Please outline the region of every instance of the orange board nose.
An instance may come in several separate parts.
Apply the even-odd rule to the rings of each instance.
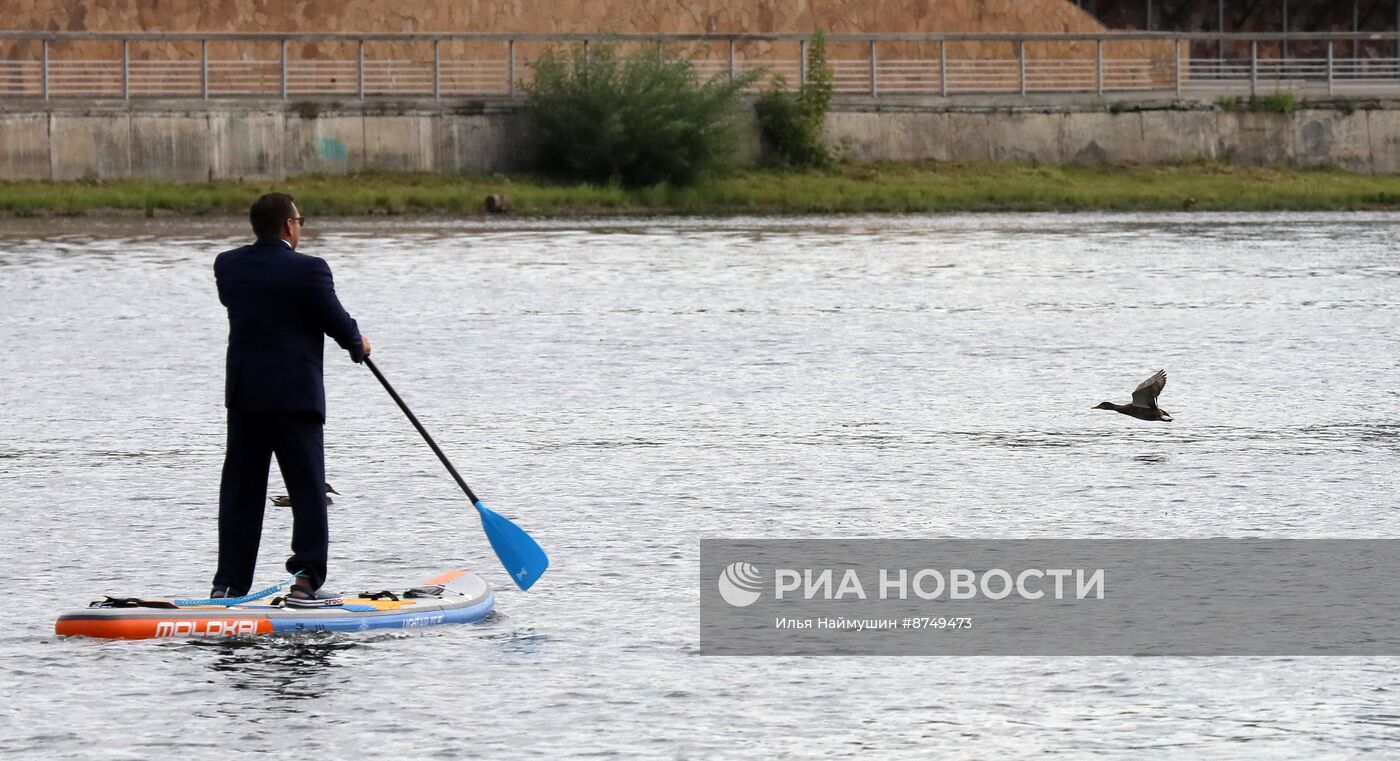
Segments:
[[[457,570],[459,571],[450,571],[428,580],[424,584],[428,586],[435,585],[441,585],[465,575],[465,571]]]

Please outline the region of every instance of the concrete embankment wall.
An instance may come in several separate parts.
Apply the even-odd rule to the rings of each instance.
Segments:
[[[138,177],[180,180],[235,178],[274,178],[315,173],[335,174],[371,170],[446,172],[510,170],[524,165],[521,116],[513,108],[493,109],[482,106],[417,111],[410,103],[326,110],[305,104],[197,103],[183,102],[146,102],[125,106],[63,104],[49,109],[0,109],[0,179],[108,179]]]
[[[867,104],[863,109],[849,105],[828,115],[827,134],[833,142],[844,146],[844,155],[855,160],[1009,160],[1060,164],[1157,163],[1217,159],[1250,165],[1333,166],[1364,173],[1400,173],[1400,104],[1370,103],[1365,109],[1346,102],[1313,104],[1289,113],[1223,111],[1208,103],[1169,102],[1134,104],[1132,109],[1113,114],[1106,105],[1034,108],[955,108],[935,109]]]
[[[140,177],[179,180],[234,178],[278,178],[302,174],[368,171],[488,172],[526,169],[531,165],[524,117],[509,103],[374,102],[354,105],[240,101],[143,101],[128,103],[5,104],[0,110],[0,179],[109,179]],[[1303,108],[1290,114],[1225,112],[1202,103],[1143,103],[1124,113],[1111,113],[1103,103],[1022,105],[921,103],[872,99],[842,101],[828,114],[828,138],[853,160],[1011,160],[1047,163],[1151,163],[1213,158],[1248,164],[1330,165],[1368,173],[1400,173],[1400,104]],[[750,134],[749,154],[758,140]]]

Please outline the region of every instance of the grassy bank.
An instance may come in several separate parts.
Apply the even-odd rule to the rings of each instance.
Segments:
[[[111,212],[158,214],[243,215],[255,195],[276,188],[297,195],[307,216],[349,216],[379,214],[480,215],[487,194],[508,194],[514,213],[528,215],[627,214],[832,213],[1069,210],[1336,210],[1400,208],[1400,176],[1368,176],[1330,169],[1253,168],[1216,163],[1102,168],[986,163],[929,163],[844,165],[827,172],[790,173],[749,170],[687,188],[658,187],[635,190],[601,186],[559,184],[527,177],[372,173],[349,176],[315,176],[272,182],[179,183],[142,181],[92,182],[0,182],[0,215],[63,215]]]

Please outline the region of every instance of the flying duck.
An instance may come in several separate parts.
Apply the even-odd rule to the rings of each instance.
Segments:
[[[272,505],[276,506],[287,507],[291,507],[291,497],[284,495],[270,497]],[[325,483],[326,501],[327,506],[334,503],[329,494],[339,494],[329,483]]]
[[[1132,394],[1132,400],[1129,404],[1121,405],[1105,401],[1092,409],[1113,410],[1146,421],[1172,421],[1171,415],[1157,405],[1157,398],[1166,385],[1166,374],[1164,368],[1138,385]]]

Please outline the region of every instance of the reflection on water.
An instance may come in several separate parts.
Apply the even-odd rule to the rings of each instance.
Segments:
[[[518,521],[550,551],[553,568],[530,593],[516,592],[488,549],[475,513],[371,375],[328,351],[327,473],[336,485],[329,584],[345,590],[411,586],[450,568],[471,567],[497,586],[497,613],[484,623],[403,634],[300,635],[248,641],[157,643],[58,641],[49,635],[56,614],[103,593],[200,596],[208,589],[224,428],[221,390],[226,323],[212,286],[212,255],[247,238],[241,221],[92,220],[0,222],[0,309],[6,353],[0,372],[0,579],[32,596],[0,624],[0,682],[12,698],[0,706],[0,752],[9,757],[213,757],[239,753],[328,757],[988,758],[1032,756],[1346,757],[1393,748],[1400,679],[1388,659],[1169,658],[717,659],[696,656],[699,537],[949,537],[1400,536],[1395,361],[1398,356],[1395,215],[1052,215],[806,219],[326,221],[303,244],[333,264],[338,292],[375,344],[378,363],[487,504]],[[1177,422],[1152,424],[1092,409],[1162,366],[1171,378],[1160,400]],[[290,515],[269,509],[259,571],[274,582],[287,554]]]
[[[190,642],[187,646],[213,650],[214,658],[207,660],[208,668],[222,676],[222,686],[233,689],[254,691],[280,702],[290,702],[322,698],[342,684],[345,676],[337,671],[341,666],[339,659],[343,651],[363,646],[352,639],[334,634],[311,633],[250,639],[226,639],[204,642]]]
[[[547,634],[540,633],[532,627],[519,627],[504,631],[498,631],[486,634],[479,639],[484,642],[489,643],[496,647],[501,653],[513,656],[528,656],[541,655],[550,644],[553,638]]]

